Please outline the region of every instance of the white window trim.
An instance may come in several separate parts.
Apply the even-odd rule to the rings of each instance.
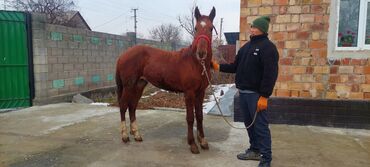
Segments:
[[[349,48],[342,47],[341,49],[337,49],[337,44],[338,40],[337,38],[338,34],[339,18],[339,1],[341,0],[331,0],[330,8],[329,23],[329,30],[327,38],[327,57],[328,61],[331,60],[342,59],[346,58],[357,59],[370,59],[370,49],[356,50],[354,50],[352,46],[349,50]],[[369,0],[364,0],[367,1]]]
[[[366,35],[367,19],[367,12],[370,5],[369,6],[370,0],[364,0],[364,5],[363,9],[364,11],[362,12],[363,16],[362,17],[364,17],[362,24],[360,22],[360,25],[365,25],[362,27],[362,31],[364,32],[362,32],[365,36],[362,36],[360,39],[360,43],[361,41],[364,45],[363,46],[364,49],[366,49],[370,50],[370,44],[365,44],[366,37],[365,37]],[[359,16],[361,17],[361,15]]]
[[[366,34],[366,22],[367,10],[368,5],[367,5],[370,0],[360,0],[359,22],[358,28],[359,26],[358,32],[357,47],[338,47],[338,35],[337,35],[339,30],[340,12],[340,0],[336,0],[338,1],[336,8],[337,9],[336,12],[337,17],[336,18],[336,27],[335,46],[335,50],[342,51],[349,51],[364,50],[368,50],[370,49],[370,45],[365,45],[365,39],[364,35]],[[365,25],[365,26],[361,26],[364,25]]]

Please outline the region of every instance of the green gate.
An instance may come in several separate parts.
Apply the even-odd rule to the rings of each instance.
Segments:
[[[32,58],[29,62],[30,56],[30,45],[30,26],[30,16],[27,14],[22,12],[0,11],[0,109],[14,108],[21,107],[26,107],[31,105],[31,94],[30,87],[31,89],[30,75],[33,71],[29,65],[31,61],[32,64]]]

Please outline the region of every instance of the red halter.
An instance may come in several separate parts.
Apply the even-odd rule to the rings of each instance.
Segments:
[[[195,38],[195,43],[193,44],[197,45],[200,39],[202,38],[206,40],[209,46],[211,45],[211,41],[209,37],[205,35],[200,35]]]
[[[208,45],[207,51],[208,53],[206,54],[212,54],[211,51],[212,53],[211,45],[211,41],[209,37],[205,35],[200,35],[196,37],[194,41],[194,46],[196,46],[201,38],[202,38],[206,40]],[[201,56],[200,58],[198,54],[197,57],[199,60],[206,58],[206,57],[201,58]]]

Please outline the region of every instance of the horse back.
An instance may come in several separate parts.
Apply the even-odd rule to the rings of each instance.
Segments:
[[[140,46],[140,45],[131,48],[121,55],[117,63],[117,72],[124,82],[126,80],[126,85],[130,83],[135,83],[140,79],[144,79],[151,83],[157,87],[168,90],[176,92],[182,92],[187,89],[196,89],[194,87],[199,87],[201,83],[201,69],[198,69],[196,64],[193,59],[191,55],[182,54],[182,52],[171,52],[158,49],[147,46]]]
[[[123,80],[127,80],[127,77],[131,78],[133,77],[134,78],[141,77],[145,68],[150,65],[151,66],[156,66],[153,68],[161,68],[164,66],[171,64],[175,61],[175,57],[174,57],[172,52],[170,52],[155,48],[143,45],[139,45],[132,47],[123,53],[121,55],[118,59],[117,61],[116,68],[116,72]]]

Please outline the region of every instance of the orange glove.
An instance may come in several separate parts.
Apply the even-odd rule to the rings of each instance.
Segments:
[[[262,96],[261,95],[257,103],[257,112],[259,112],[267,109],[268,99]]]
[[[219,71],[220,66],[219,68],[220,65],[216,62],[217,61],[211,60],[211,61],[211,68],[216,71]]]

